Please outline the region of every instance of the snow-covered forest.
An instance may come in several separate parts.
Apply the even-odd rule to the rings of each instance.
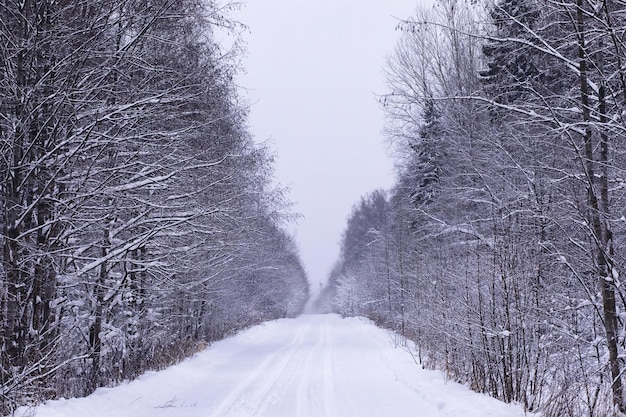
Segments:
[[[180,361],[219,339],[257,323],[300,314],[309,295],[307,279],[294,238],[285,230],[290,204],[273,182],[273,153],[255,141],[248,126],[248,105],[238,94],[235,82],[242,52],[238,43],[227,49],[219,44],[217,31],[238,32],[243,27],[229,16],[235,4],[209,0],[4,0],[0,8],[0,415],[50,399],[81,396]],[[379,98],[397,169],[396,186],[366,195],[355,205],[342,238],[340,255],[316,307],[348,316],[364,316],[414,342],[420,363],[472,388],[546,417],[626,416],[626,294],[621,277],[626,265],[626,3],[612,0],[441,0],[398,24],[399,41],[385,68],[389,90]],[[320,318],[285,325],[287,347],[325,344]],[[324,351],[326,393],[332,396],[331,347]],[[312,375],[316,350],[304,354],[306,372]],[[326,318],[338,328],[357,321]],[[271,367],[272,354],[257,373]]]
[[[237,46],[225,52],[215,39],[214,31],[236,29],[223,6],[204,0],[8,0],[0,3],[0,228],[0,415],[8,415],[17,405],[35,403],[48,398],[80,396],[180,360],[214,340],[264,320],[298,315],[308,296],[307,279],[293,239],[282,229],[288,206],[280,190],[272,186],[272,154],[254,142],[248,130],[246,105],[239,98],[232,78],[238,69]]]
[[[622,415],[626,407],[623,382],[626,335],[626,295],[621,278],[626,262],[626,121],[626,42],[626,9],[623,2],[607,0],[499,0],[495,2],[445,0],[398,25],[402,36],[386,67],[389,91],[379,99],[388,116],[387,135],[394,146],[398,179],[392,190],[372,192],[355,205],[344,232],[341,253],[320,303],[346,316],[364,315],[418,343],[422,363],[445,370],[449,377],[503,400],[520,402],[530,411],[540,410],[545,417]]]

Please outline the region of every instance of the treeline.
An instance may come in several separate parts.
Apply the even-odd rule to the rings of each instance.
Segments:
[[[515,401],[547,417],[624,415],[624,373],[626,293],[621,276],[626,262],[625,159],[626,45],[622,36],[626,29],[626,9],[623,3],[612,1],[499,0],[492,4],[446,0],[398,25],[403,35],[387,66],[390,92],[380,100],[389,117],[388,134],[397,148],[398,180],[389,192],[374,192],[355,206],[344,234],[341,253],[323,300],[343,315],[364,315],[416,342],[423,365],[443,369],[448,376],[506,401]]]
[[[246,108],[237,96],[233,78],[237,68],[234,54],[220,49],[213,30],[234,28],[236,24],[225,15],[228,7],[206,0],[8,0],[0,3],[0,230],[0,415],[10,414],[19,404],[31,404],[49,398],[80,396],[181,359],[208,342],[260,321],[299,314],[307,297],[308,286],[294,241],[281,228],[286,205],[280,193],[271,186],[271,154],[253,141],[246,127]]]

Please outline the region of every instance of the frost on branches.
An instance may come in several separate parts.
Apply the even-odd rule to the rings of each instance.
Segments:
[[[220,50],[211,32],[216,26],[234,26],[211,1],[39,1],[4,1],[0,7],[0,161],[1,251],[0,264],[0,414],[9,414],[17,405],[35,403],[43,399],[83,395],[97,388],[137,376],[147,369],[160,368],[191,353],[199,343],[206,343],[258,321],[298,314],[307,296],[306,278],[293,242],[280,226],[285,202],[269,184],[271,158],[265,149],[254,144],[245,127],[246,113],[231,80],[236,69],[231,54]]]

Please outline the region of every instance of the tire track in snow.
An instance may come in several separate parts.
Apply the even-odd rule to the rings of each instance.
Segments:
[[[275,352],[243,382],[234,389],[211,416],[220,417],[269,417],[287,415],[297,417],[343,417],[338,411],[334,391],[333,342],[329,334],[329,326],[326,320],[319,323],[308,323],[300,328],[297,334],[288,346]]]
[[[273,414],[267,411],[270,406],[274,405],[274,401],[279,402],[284,401],[285,392],[285,388],[293,385],[295,380],[299,378],[299,360],[298,355],[301,351],[302,342],[306,338],[300,338],[299,343],[293,346],[292,351],[287,358],[275,367],[263,387],[263,391],[259,391],[259,396],[254,397],[252,406],[254,410],[250,417],[264,416],[267,415],[272,416]]]
[[[324,349],[323,350],[323,375],[322,388],[323,386],[322,397],[324,400],[324,409],[326,417],[333,417],[338,416],[335,392],[334,381],[335,377],[333,367],[333,345],[329,335],[328,319],[326,318],[323,323],[323,327],[322,336]]]
[[[307,327],[301,326],[289,344],[267,356],[265,360],[241,383],[236,386],[211,414],[211,416],[216,417],[255,416],[265,409],[266,406],[274,387],[281,380],[281,375],[298,350],[296,347],[302,342]],[[259,381],[266,381],[259,386],[258,385]]]
[[[315,382],[319,382],[315,377],[314,369],[314,364],[320,356],[320,352],[323,350],[325,341],[323,336],[324,332],[322,330],[323,324],[316,326],[314,336],[317,341],[315,345],[308,352],[304,361],[300,366],[299,378],[296,395],[296,416],[301,417],[309,417],[312,411],[317,409],[317,403],[316,399],[319,401],[319,396],[316,397],[316,391],[319,387]]]

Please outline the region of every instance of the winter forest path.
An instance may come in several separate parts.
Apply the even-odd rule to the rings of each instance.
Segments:
[[[405,349],[395,348],[389,334],[362,319],[343,319],[335,315],[306,315],[295,319],[279,320],[255,327],[214,345],[194,357],[164,371],[148,373],[133,382],[112,389],[100,389],[87,398],[64,401],[52,401],[35,410],[37,417],[253,417],[392,417],[396,416],[447,417],[516,417],[524,415],[519,407],[501,403],[483,395],[473,393],[460,385],[445,381],[439,372],[422,370]]]

